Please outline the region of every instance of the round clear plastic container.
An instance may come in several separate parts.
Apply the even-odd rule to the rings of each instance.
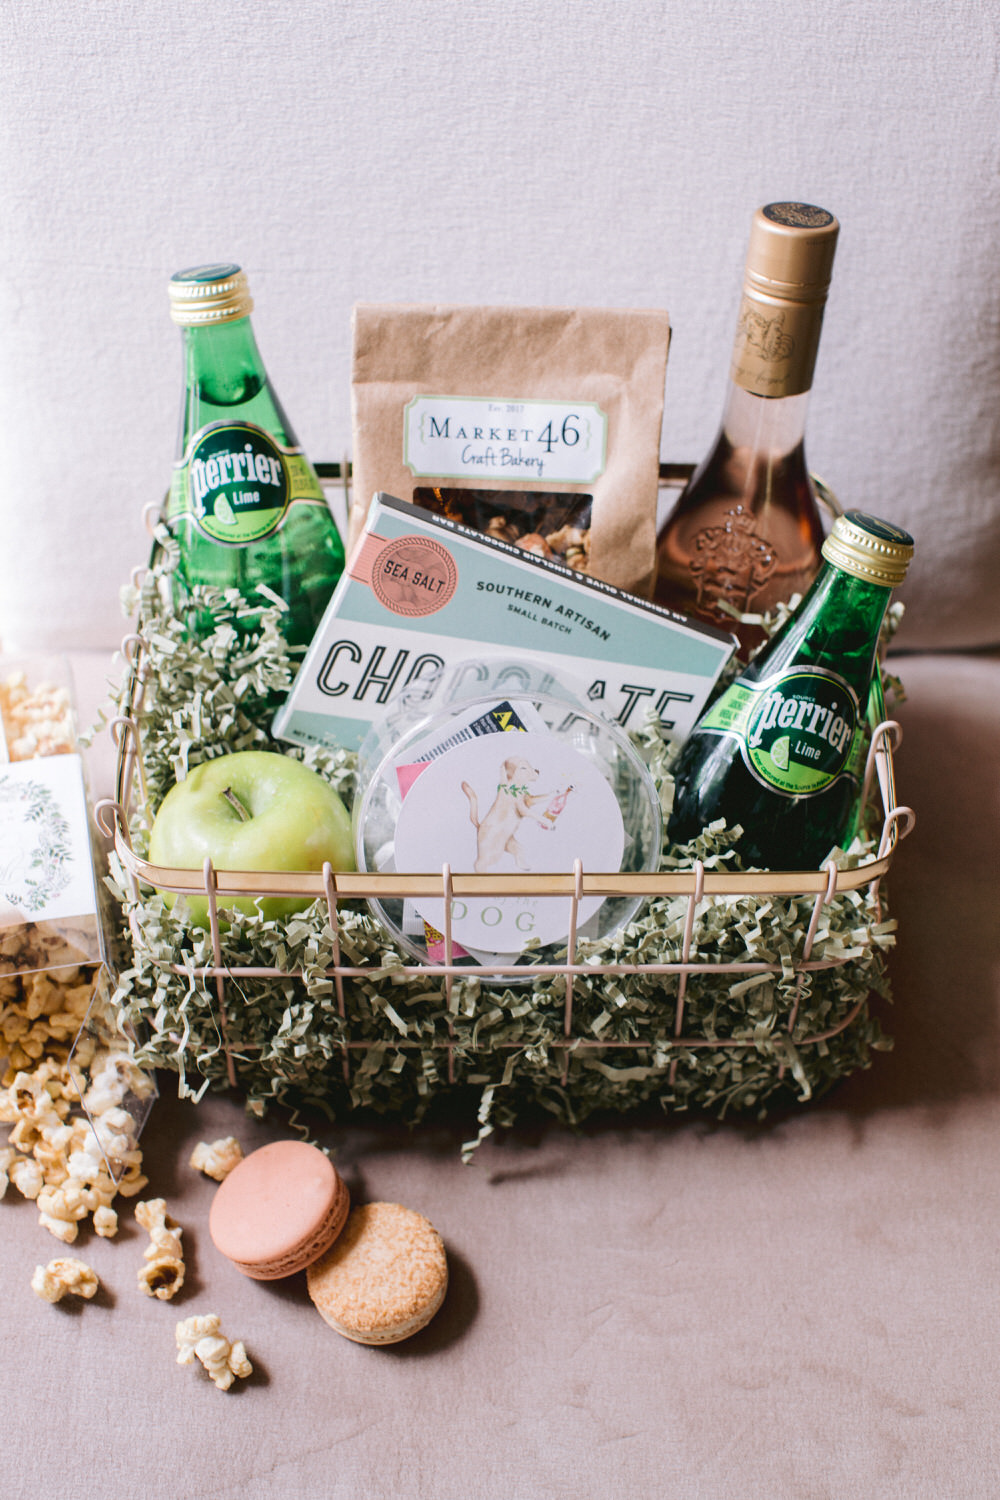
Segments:
[[[453,873],[501,874],[571,872],[577,858],[587,873],[654,872],[660,864],[662,813],[653,780],[624,731],[589,708],[578,686],[532,665],[503,658],[462,663],[433,683],[399,695],[360,747],[354,839],[359,871],[438,874],[446,862]],[[558,961],[568,938],[569,904],[565,896],[492,894],[452,900],[452,962],[474,966],[515,966]],[[444,895],[432,898],[371,900],[371,910],[401,950],[421,962],[444,963]],[[590,897],[579,903],[577,936],[595,941],[609,937],[637,913],[642,897]],[[494,983],[512,984],[515,976],[492,979]]]

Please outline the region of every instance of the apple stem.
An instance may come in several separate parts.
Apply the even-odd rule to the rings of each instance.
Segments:
[[[245,822],[251,820],[251,815],[245,805],[233,791],[231,787],[226,787],[222,794],[234,809],[239,817],[240,821]]]

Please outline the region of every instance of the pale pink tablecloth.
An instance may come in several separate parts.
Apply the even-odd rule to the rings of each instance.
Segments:
[[[425,1333],[393,1350],[354,1346],[327,1329],[307,1301],[303,1276],[275,1285],[248,1282],[217,1256],[206,1230],[213,1185],[186,1166],[193,1142],[235,1132],[247,1149],[285,1132],[281,1122],[251,1123],[236,1102],[214,1097],[196,1108],[164,1095],[144,1136],[151,1192],[165,1196],[185,1230],[189,1282],[173,1305],[141,1297],[134,1281],[146,1241],[127,1213],[119,1239],[79,1242],[105,1284],[97,1302],[69,1309],[42,1304],[27,1288],[34,1266],[60,1250],[13,1191],[0,1207],[0,1250],[6,1291],[4,1493],[12,1500],[54,1495],[259,1500],[280,1497],[390,1497],[394,1500],[564,1500],[627,1496],[698,1500],[992,1500],[1000,1491],[1000,1054],[1000,940],[997,915],[1000,659],[920,656],[900,663],[910,696],[900,715],[907,733],[897,763],[901,795],[920,815],[895,864],[890,890],[902,932],[892,966],[897,1002],[884,1021],[897,1046],[823,1102],[759,1128],[693,1119],[570,1134],[558,1129],[487,1142],[470,1168],[457,1159],[462,1129],[407,1135],[388,1129],[322,1131],[355,1193],[416,1206],[440,1228],[451,1258],[452,1284],[444,1309]],[[173,1357],[176,1318],[214,1310],[257,1367],[246,1385],[225,1395]],[[95,658],[77,664],[82,699],[93,704],[107,663]],[[96,790],[107,790],[107,747],[95,754]]]

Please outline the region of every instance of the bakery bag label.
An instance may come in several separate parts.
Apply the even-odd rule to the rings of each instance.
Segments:
[[[606,467],[608,417],[596,403],[420,395],[408,402],[404,414],[403,459],[415,477],[442,478],[592,484]]]
[[[787,796],[811,796],[823,792],[843,775],[858,779],[863,751],[858,703],[851,687],[838,675],[825,669],[804,666],[753,684],[739,678],[705,714],[697,730],[736,738],[742,757],[751,774],[764,786]]]
[[[278,529],[292,503],[299,500],[325,502],[318,482],[302,450],[279,444],[269,433],[254,424],[222,421],[205,426],[192,437],[183,459],[175,467],[166,517],[172,526],[188,517],[200,532],[221,545],[240,546],[260,540]]]

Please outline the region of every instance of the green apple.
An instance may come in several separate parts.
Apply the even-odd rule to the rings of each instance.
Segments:
[[[150,836],[148,858],[155,865],[182,870],[201,870],[208,856],[217,870],[307,872],[321,870],[327,860],[335,870],[355,870],[350,814],[337,794],[321,776],[296,759],[278,752],[244,751],[224,755],[199,764],[169,790],[158,810]],[[311,904],[308,898],[262,897],[225,900],[225,905],[253,915],[259,908],[265,918],[283,918]],[[192,926],[209,927],[207,898],[188,898]],[[165,898],[171,906],[178,897],[164,891]]]

